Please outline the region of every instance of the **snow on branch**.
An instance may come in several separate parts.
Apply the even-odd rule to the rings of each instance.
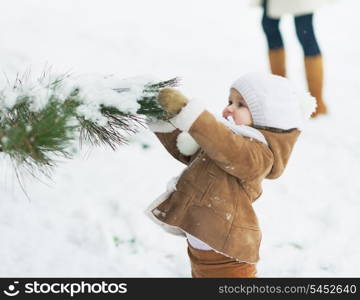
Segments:
[[[0,151],[3,155],[7,155],[19,166],[24,166],[30,170],[36,168],[44,172],[56,164],[56,157],[71,158],[75,151],[71,150],[76,142],[98,145],[106,144],[113,149],[126,142],[126,135],[136,133],[139,127],[145,125],[145,116],[162,120],[165,119],[165,113],[157,101],[159,90],[164,87],[177,86],[178,79],[174,78],[167,81],[157,82],[149,78],[139,77],[124,79],[119,79],[112,75],[105,76],[89,75],[76,77],[69,74],[55,75],[45,71],[39,78],[33,79],[29,71],[21,76],[17,75],[13,83],[8,80],[0,84]]]

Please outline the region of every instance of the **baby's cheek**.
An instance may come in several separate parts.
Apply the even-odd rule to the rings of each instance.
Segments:
[[[244,121],[245,125],[251,125],[252,123],[252,118],[250,113],[246,113],[244,117]]]
[[[243,121],[241,117],[242,116],[236,115],[235,114],[233,118],[236,125],[243,125]]]

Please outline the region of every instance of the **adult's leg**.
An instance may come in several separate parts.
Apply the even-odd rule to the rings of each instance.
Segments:
[[[267,0],[263,0],[263,8],[262,27],[265,34],[268,46],[268,54],[271,71],[274,74],[279,75],[284,77],[286,76],[285,57],[284,45],[283,41],[279,27],[280,19],[270,18],[267,14],[267,6],[268,2]]]
[[[295,24],[297,36],[302,46],[304,54],[304,60],[306,77],[308,85],[309,90],[312,96],[316,97],[317,104],[317,108],[311,117],[315,117],[319,114],[327,114],[327,108],[324,102],[323,97],[323,81],[324,75],[322,54],[315,35],[313,24],[313,14],[307,14],[305,15],[295,17]]]

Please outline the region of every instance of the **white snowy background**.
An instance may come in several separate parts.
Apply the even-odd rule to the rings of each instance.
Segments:
[[[10,77],[30,67],[35,74],[49,64],[57,71],[84,73],[114,74],[120,77],[151,75],[163,80],[176,76],[182,77],[181,89],[187,96],[203,101],[212,112],[220,112],[227,102],[229,84],[245,72],[268,70],[265,39],[260,26],[261,9],[248,6],[248,0],[215,1],[211,0],[183,1],[153,0],[67,0],[57,1],[35,0],[8,0],[0,2],[0,69]],[[38,181],[26,175],[22,181],[31,201],[25,197],[10,164],[0,154],[0,276],[42,276],[191,277],[185,239],[169,235],[145,216],[143,212],[149,203],[165,190],[167,181],[185,167],[171,158],[152,134],[145,130],[116,152],[104,148],[84,149],[74,160],[61,162],[54,172],[52,180]],[[315,21],[317,35],[324,54],[326,73],[325,97],[330,115],[309,121],[295,148],[286,171],[279,180],[264,182],[264,193],[255,205],[263,231],[263,238],[258,273],[260,277],[329,277],[360,276],[360,185],[359,179],[360,155],[359,115],[360,107],[360,42],[358,36],[360,3],[356,0],[340,0],[318,11]],[[305,87],[302,53],[296,37],[292,17],[286,15],[281,25],[286,45],[289,77],[301,87]]]

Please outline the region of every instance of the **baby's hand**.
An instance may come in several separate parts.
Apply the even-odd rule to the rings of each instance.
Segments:
[[[164,110],[168,112],[167,118],[169,119],[177,115],[181,110],[188,102],[188,100],[183,94],[176,90],[171,88],[164,88],[160,90],[159,94],[158,101]]]

